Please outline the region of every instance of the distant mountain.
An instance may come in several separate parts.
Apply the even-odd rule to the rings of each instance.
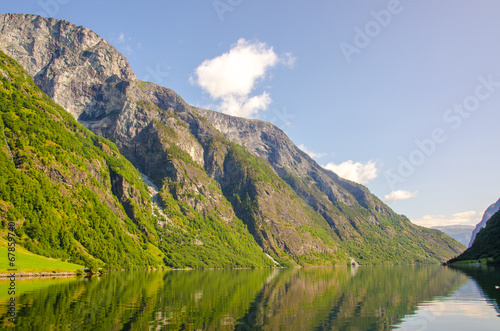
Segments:
[[[500,198],[497,202],[489,206],[484,213],[482,219],[476,226],[472,233],[471,238],[469,242],[468,247],[471,247],[479,231],[485,227],[487,222],[500,208]]]
[[[464,252],[455,258],[451,259],[448,263],[451,263],[463,261],[472,261],[481,260],[481,262],[485,262],[499,264],[500,262],[500,211],[498,211],[488,220],[485,227],[479,231],[471,247],[470,247]]]
[[[363,186],[341,178],[332,172],[324,169],[292,143],[283,131],[269,123],[230,116],[209,110],[192,107],[171,89],[137,79],[124,56],[94,32],[67,22],[33,15],[0,14],[0,48],[22,65],[40,89],[64,107],[77,120],[95,133],[115,143],[118,149],[143,175],[157,208],[155,213],[160,219],[155,227],[159,240],[159,254],[168,267],[191,267],[257,265],[313,265],[350,263],[352,257],[361,264],[431,262],[443,261],[462,251],[463,246],[440,231],[428,229],[414,225],[405,217],[397,214]],[[242,258],[245,252],[252,252],[247,260]]]
[[[474,226],[460,225],[451,225],[449,226],[439,226],[431,227],[431,229],[435,229],[441,231],[446,234],[458,241],[464,245],[468,245],[471,239],[472,231],[474,230]]]

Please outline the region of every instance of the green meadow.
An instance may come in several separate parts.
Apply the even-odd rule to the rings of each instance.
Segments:
[[[3,231],[0,234],[0,273],[8,273],[7,269],[17,269],[17,272],[60,272],[73,272],[85,267],[81,265],[70,263],[55,259],[45,257],[31,253],[19,245],[16,245],[15,254],[15,266],[10,268],[9,264],[10,262],[8,258],[8,249],[7,232]]]

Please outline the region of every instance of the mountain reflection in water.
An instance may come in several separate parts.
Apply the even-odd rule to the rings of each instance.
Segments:
[[[90,279],[18,280],[18,295],[16,299],[17,317],[16,328],[22,330],[38,329],[109,330],[338,330],[344,329],[365,330],[385,330],[394,328],[415,318],[422,320],[418,315],[424,305],[451,296],[464,286],[472,282],[482,287],[491,282],[487,277],[488,272],[474,274],[437,265],[416,266],[379,266],[236,270],[172,271],[148,271],[114,272]],[[8,281],[0,281],[0,293],[7,293]],[[2,326],[8,326],[7,311],[2,309]],[[0,304],[5,308],[10,297],[0,295]],[[441,317],[427,311],[435,322]],[[493,300],[498,308],[498,295]]]

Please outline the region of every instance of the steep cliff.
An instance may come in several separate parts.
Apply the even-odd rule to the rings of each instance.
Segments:
[[[197,247],[207,249],[212,246],[205,243],[220,224],[237,236],[249,233],[262,250],[281,264],[327,264],[346,263],[352,257],[362,263],[403,262],[437,262],[457,254],[464,247],[441,232],[415,226],[406,218],[396,214],[363,186],[341,178],[321,167],[296,147],[281,130],[266,122],[238,118],[190,106],[171,89],[137,80],[125,58],[107,42],[91,31],[67,22],[30,15],[0,15],[0,48],[24,66],[39,87],[89,129],[115,143],[121,153],[158,187],[164,212],[171,221],[164,223],[178,230],[162,230],[164,251],[168,251],[167,264],[177,266],[187,265],[181,256],[192,255],[194,261],[213,259],[201,256],[195,246],[186,249],[185,242],[197,243]],[[208,264],[191,262],[195,266],[204,266]],[[181,239],[189,233],[188,240]],[[184,232],[187,223],[190,230]]]
[[[488,221],[496,212],[500,210],[500,198],[496,203],[492,204],[486,209],[481,220],[476,226],[472,232],[472,234],[469,242],[468,247],[472,246],[478,233],[485,227]]]
[[[452,263],[467,261],[476,262],[498,264],[500,263],[500,241],[498,240],[500,237],[500,211],[497,211],[487,222],[484,228],[477,233],[476,238],[471,246],[464,252],[458,256],[447,262]]]
[[[0,182],[0,216],[2,227],[14,230],[18,237],[18,243],[36,253],[51,257],[55,257],[96,266],[107,264],[108,267],[157,266],[163,265],[161,254],[154,247],[159,240],[151,213],[150,198],[137,170],[120,154],[115,146],[104,138],[95,135],[76,122],[73,117],[57,105],[34,85],[31,79],[22,68],[4,54],[0,52]]]

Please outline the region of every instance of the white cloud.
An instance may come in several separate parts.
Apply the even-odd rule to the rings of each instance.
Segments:
[[[481,220],[480,214],[474,211],[465,211],[467,212],[455,213],[451,217],[447,217],[444,215],[426,215],[419,219],[412,220],[413,223],[421,226],[430,227],[436,226],[457,225],[476,225]]]
[[[269,93],[265,92],[263,94],[251,97],[247,95],[242,96],[229,94],[221,98],[222,99],[219,106],[217,106],[218,110],[224,113],[236,116],[245,117],[251,117],[260,110],[266,110],[268,105],[272,102]]]
[[[294,67],[297,60],[297,58],[290,52],[286,52],[288,53],[284,53],[283,56],[280,57],[280,63],[282,63],[286,66],[290,68],[292,68]]]
[[[119,33],[118,37],[114,37],[112,38],[113,42],[119,51],[129,56],[133,54],[135,45],[131,45],[131,38],[126,36],[122,31],[121,33]]]
[[[118,44],[125,43],[125,37],[124,33],[120,33],[120,35],[118,37],[117,42]]]
[[[126,45],[122,47],[122,51],[123,51],[128,55],[132,55],[133,51],[131,46],[130,45]]]
[[[412,192],[402,190],[392,191],[389,195],[385,195],[385,200],[390,203],[394,203],[399,200],[405,200],[416,197],[418,193],[418,191]]]
[[[302,144],[297,147],[307,154],[312,158],[314,159],[316,158],[320,158],[327,155],[325,154],[327,153],[318,153],[311,151],[303,144]]]
[[[206,60],[195,70],[195,75],[190,78],[190,83],[198,85],[209,94],[212,99],[221,101],[217,108],[222,112],[238,116],[251,117],[262,110],[266,110],[272,100],[268,91],[258,95],[251,95],[255,88],[257,83],[265,78],[268,71],[280,62],[292,67],[295,59],[291,53],[287,53],[281,58],[274,52],[273,48],[262,42],[250,42],[241,37],[230,51],[212,59]]]
[[[477,321],[482,320],[496,320],[498,315],[495,309],[488,307],[489,303],[485,300],[481,301],[472,300],[468,297],[470,292],[465,293],[462,291],[456,291],[452,296],[453,299],[439,300],[432,301],[420,306],[416,312],[406,317],[402,323],[398,325],[398,329],[405,330],[439,329],[440,322],[445,320],[447,321],[453,319],[458,322],[462,318],[470,318]],[[476,285],[473,291],[478,291]]]
[[[376,178],[378,175],[379,169],[378,169],[375,161],[369,161],[365,164],[358,162],[354,163],[351,159],[338,165],[333,163],[329,163],[323,167],[334,172],[341,177],[361,184],[365,184]]]

